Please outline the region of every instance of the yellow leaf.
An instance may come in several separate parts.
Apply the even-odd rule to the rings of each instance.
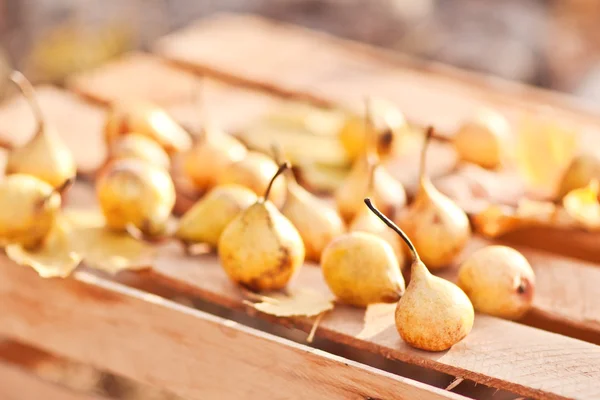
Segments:
[[[264,313],[280,317],[303,316],[309,317],[317,315],[334,308],[333,296],[320,293],[311,289],[303,288],[298,288],[290,291],[288,294],[281,294],[277,293],[270,296],[261,296],[257,295],[252,297],[262,300],[258,303],[245,302],[247,304]]]
[[[563,199],[563,206],[569,215],[577,221],[584,227],[588,229],[600,229],[600,202],[599,198],[600,192],[600,187],[598,180],[593,180],[585,187],[573,190],[566,195]]]
[[[395,324],[395,311],[397,304],[381,303],[373,304],[368,306],[365,312],[363,329],[361,331],[356,337],[360,339],[368,339],[372,338]]]
[[[32,267],[42,278],[61,277],[68,277],[77,267],[81,261],[81,256],[72,250],[70,239],[70,227],[63,221],[59,221],[50,233],[42,247],[34,250],[24,249],[20,244],[10,244],[5,249],[7,256],[12,260],[18,264]]]
[[[80,227],[73,228],[72,237],[73,247],[82,257],[87,266],[107,272],[115,274],[122,270],[137,270],[150,267],[156,250],[150,245],[132,237],[127,233],[114,232],[102,227],[93,226],[91,227]]]

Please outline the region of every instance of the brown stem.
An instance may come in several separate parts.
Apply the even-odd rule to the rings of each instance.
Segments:
[[[411,252],[412,258],[412,264],[420,262],[420,258],[418,254],[416,249],[404,231],[402,231],[399,227],[380,211],[374,206],[370,198],[365,198],[364,201],[368,208],[378,217],[390,228],[396,232],[408,246]]]
[[[274,159],[277,164],[289,163],[289,160],[286,159],[284,154],[283,147],[279,142],[273,141],[271,145],[271,151],[273,155]],[[297,183],[293,171],[290,166],[285,172],[285,176],[292,182]]]
[[[36,96],[35,90],[29,80],[19,71],[13,70],[10,75],[10,80],[15,83],[22,93],[28,102],[32,110],[37,123],[36,136],[43,132],[44,128],[44,120],[40,106]]]
[[[75,180],[75,176],[67,179],[59,186],[53,189],[52,192],[45,197],[41,199],[37,205],[38,209],[42,209],[46,207],[48,202],[52,199],[55,194],[61,196],[71,187]]]
[[[431,126],[429,126],[426,131],[425,136],[423,147],[421,151],[420,162],[420,166],[419,177],[421,184],[426,178],[426,155],[428,146],[431,138],[434,132],[434,128]]]
[[[271,179],[263,197],[264,201],[268,200],[270,192],[274,182],[277,178],[280,175],[284,172],[291,167],[289,162],[285,162],[281,164],[280,164],[279,168]]]

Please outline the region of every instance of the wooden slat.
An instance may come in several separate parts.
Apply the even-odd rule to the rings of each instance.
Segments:
[[[164,388],[189,399],[221,398],[226,399],[302,398],[321,399],[460,399],[464,397],[313,349],[162,299],[83,272],[68,280],[42,280],[31,270],[16,266],[3,257],[0,262],[1,279],[0,330],[2,334],[76,360],[94,365],[123,376]]]

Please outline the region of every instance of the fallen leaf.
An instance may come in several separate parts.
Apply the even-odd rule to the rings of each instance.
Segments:
[[[359,339],[369,339],[377,335],[395,324],[395,318],[394,316],[396,307],[396,303],[378,303],[369,305],[366,309],[364,317],[364,324],[362,330],[355,337]]]
[[[333,309],[333,296],[320,293],[311,289],[303,288],[291,289],[287,294],[277,293],[269,296],[261,295],[252,296],[261,302],[255,303],[246,301],[247,304],[264,313],[280,317],[303,316],[309,317],[318,315],[326,311]]]
[[[585,187],[573,190],[566,195],[563,199],[563,206],[569,215],[581,224],[584,228],[595,230],[600,228],[600,202],[599,198],[600,192],[600,186],[598,180],[593,180]]]
[[[64,221],[59,220],[41,247],[34,250],[29,250],[24,248],[18,244],[11,244],[5,247],[5,251],[8,257],[18,264],[31,267],[43,278],[61,277],[63,278],[69,276],[77,267],[80,263],[82,259],[80,255],[72,250],[72,244],[70,240],[70,225]]]

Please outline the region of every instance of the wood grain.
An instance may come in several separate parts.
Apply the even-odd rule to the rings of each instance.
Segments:
[[[0,307],[0,333],[53,352],[146,383],[165,388],[188,399],[220,398],[225,399],[284,399],[310,398],[315,399],[464,399],[458,395],[297,344],[163,299],[83,272],[68,280],[42,280],[30,270],[17,267],[3,257],[0,263],[3,278],[0,284],[0,291],[3,301]]]
[[[44,116],[49,126],[53,126],[57,133],[64,139],[74,156],[79,172],[83,174],[92,174],[105,158],[106,151],[102,135],[105,114],[101,108],[89,103],[66,91],[52,86],[45,85],[37,87],[37,97]],[[25,143],[33,136],[35,129],[35,120],[31,110],[23,96],[17,95],[0,104],[0,142],[13,146],[19,146]]]

